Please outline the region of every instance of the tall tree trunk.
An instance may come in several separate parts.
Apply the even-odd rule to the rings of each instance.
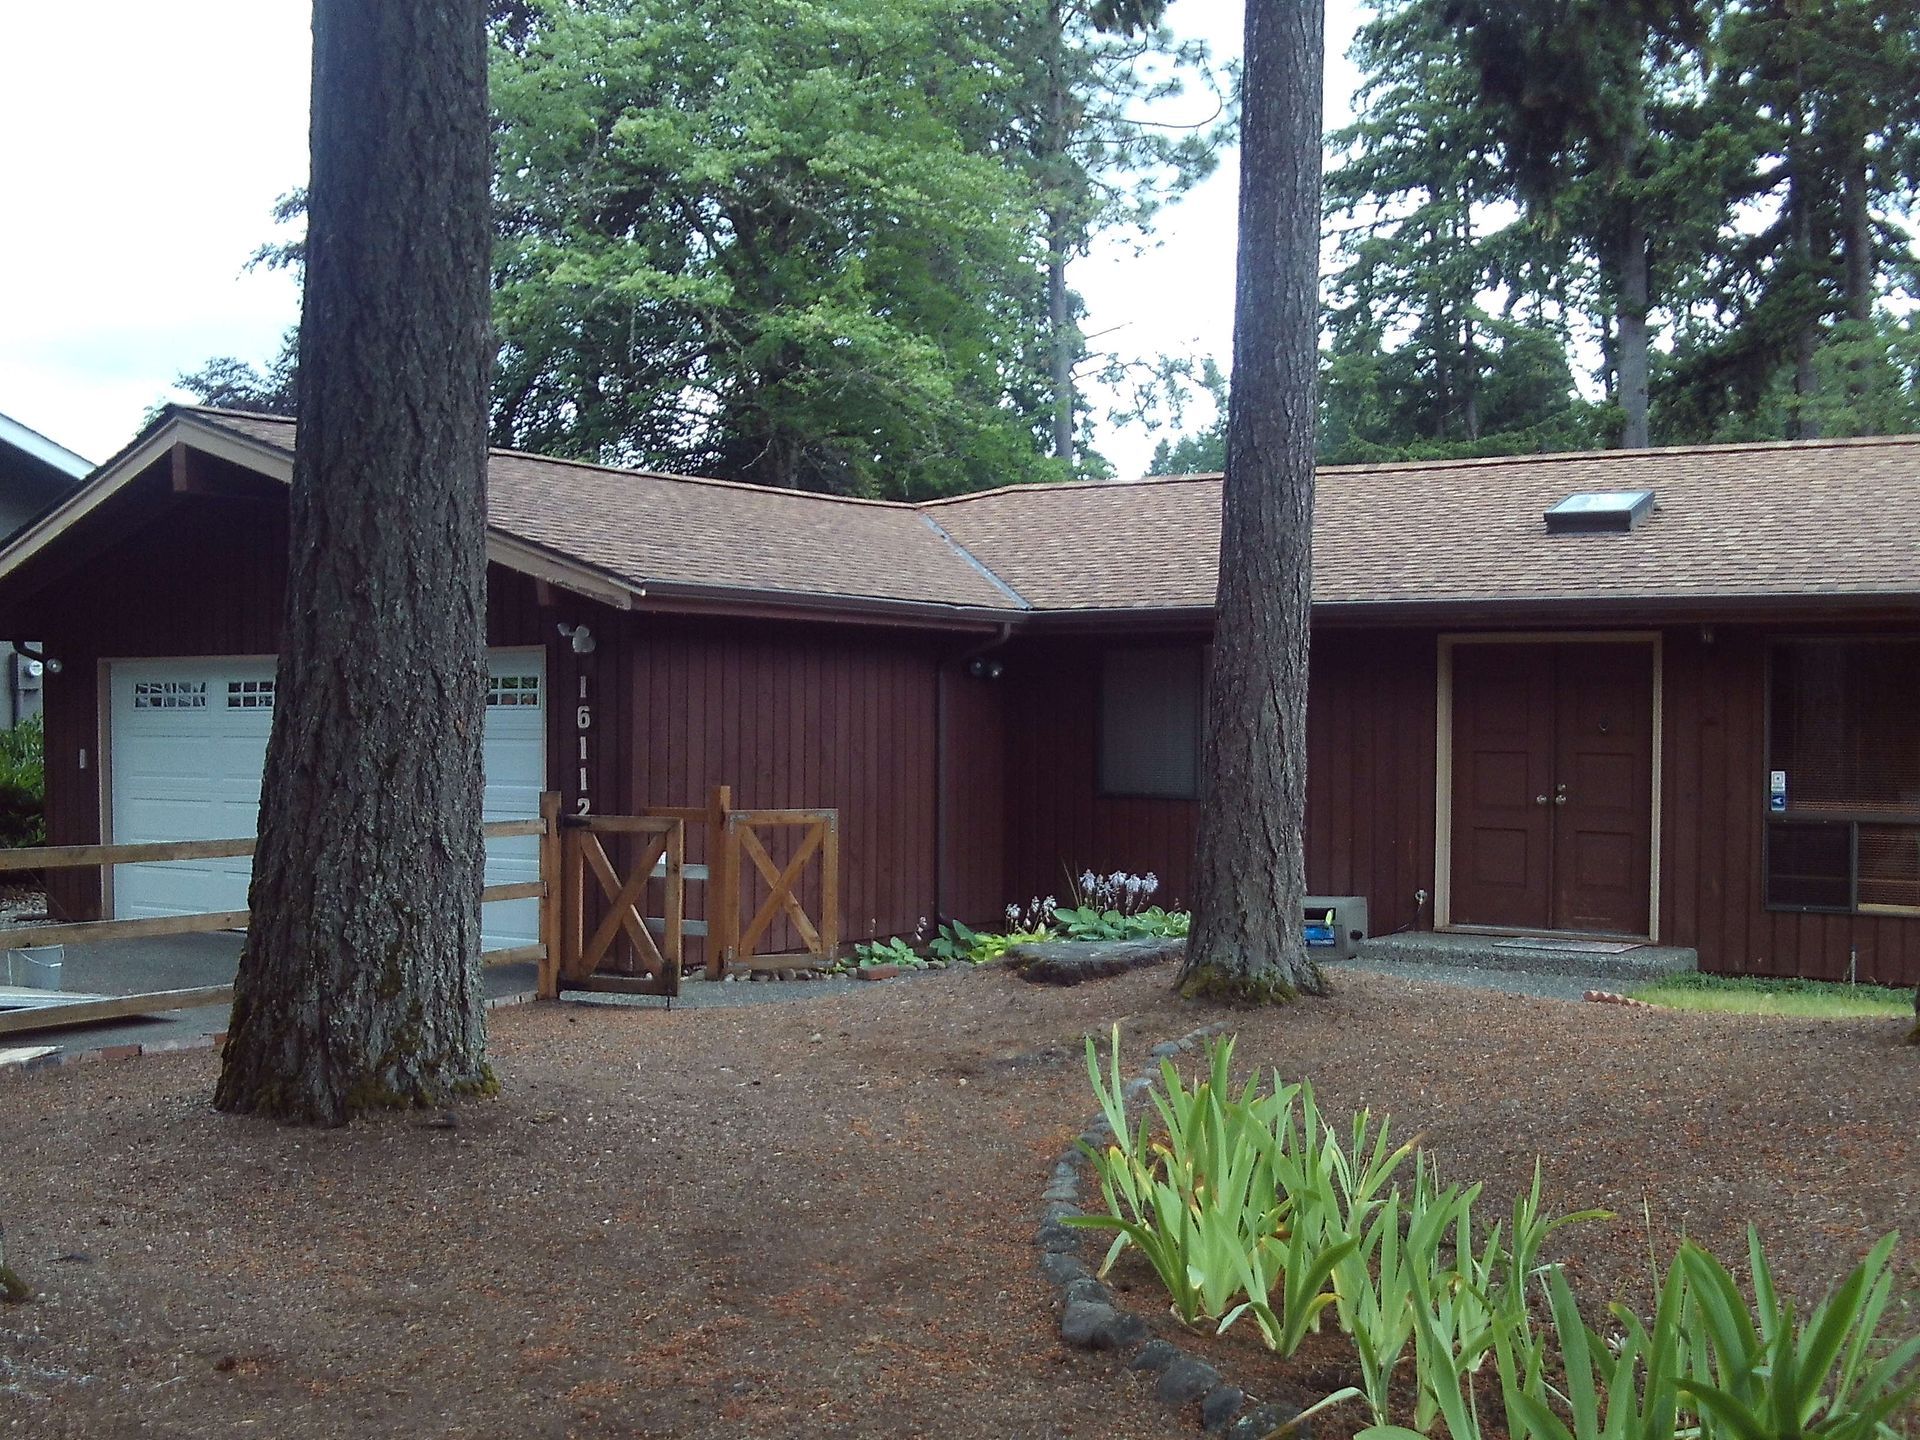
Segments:
[[[1474,326],[1475,293],[1471,291],[1458,297],[1460,322],[1459,353],[1463,390],[1463,422],[1466,439],[1471,442],[1480,439],[1479,381],[1480,369]],[[1474,246],[1471,204],[1464,195],[1456,194],[1458,240],[1462,254],[1471,254]]]
[[[1043,155],[1054,196],[1047,212],[1048,328],[1053,408],[1053,457],[1071,463],[1075,453],[1074,414],[1076,400],[1073,370],[1078,345],[1067,281],[1067,267],[1073,236],[1066,186],[1069,100],[1065,75],[1065,14],[1060,0],[1053,0],[1047,14],[1047,87]]]
[[[484,708],[485,500],[490,222],[486,46],[482,0],[315,0],[313,28],[312,171],[300,361],[301,407],[291,499],[291,565],[250,903],[252,914],[216,1096],[218,1107],[331,1125],[366,1107],[439,1103],[453,1094],[490,1090],[479,967],[481,739]]]
[[[1182,977],[1184,993],[1273,1002],[1325,988],[1303,942],[1306,733],[1317,368],[1323,0],[1248,0],[1245,33],[1238,271],[1216,622],[1204,737],[1193,927]]]
[[[1788,202],[1791,224],[1791,240],[1797,283],[1809,292],[1814,285],[1813,220],[1816,201],[1813,172],[1815,161],[1811,136],[1807,133],[1811,121],[1804,109],[1797,109],[1790,117],[1792,138],[1789,142],[1789,181]],[[1792,438],[1811,439],[1820,437],[1821,425],[1814,407],[1819,387],[1816,360],[1819,341],[1820,316],[1810,298],[1805,300],[1805,312],[1798,320],[1794,336],[1794,394]],[[1794,67],[1796,93],[1805,96],[1803,68],[1798,62]]]
[[[1076,397],[1073,371],[1077,345],[1066,275],[1068,253],[1066,218],[1056,210],[1049,224],[1048,257],[1049,330],[1053,405],[1053,457],[1071,463],[1075,452],[1074,414]]]
[[[1644,448],[1650,444],[1649,413],[1650,345],[1650,269],[1645,214],[1639,201],[1630,199],[1623,229],[1619,259],[1616,352],[1619,403],[1624,414],[1620,440],[1621,448]]]
[[[1870,325],[1873,318],[1875,261],[1865,140],[1857,139],[1851,143],[1849,160],[1842,177],[1844,268],[1844,296],[1848,320],[1860,326]]]

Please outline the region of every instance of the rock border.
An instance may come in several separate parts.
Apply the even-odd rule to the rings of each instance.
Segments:
[[[1028,942],[1009,947],[1001,961],[1026,981],[1033,983],[1071,986],[1181,959],[1186,951],[1186,939],[1182,936],[1149,936],[1123,940],[1053,940]]]
[[[1109,1287],[1098,1279],[1080,1256],[1082,1231],[1062,1222],[1085,1213],[1079,1204],[1083,1184],[1091,1180],[1080,1144],[1097,1148],[1113,1137],[1103,1112],[1095,1116],[1057,1160],[1045,1191],[1035,1242],[1041,1252],[1040,1265],[1060,1306],[1059,1328],[1062,1340],[1074,1348],[1117,1353],[1124,1361],[1123,1375],[1138,1373],[1153,1378],[1157,1400],[1179,1413],[1197,1405],[1202,1429],[1230,1440],[1259,1440],[1292,1420],[1294,1440],[1310,1440],[1310,1428],[1295,1408],[1275,1402],[1261,1403],[1227,1380],[1216,1367],[1167,1339],[1152,1337],[1146,1320],[1125,1310]],[[1159,1078],[1159,1060],[1196,1052],[1205,1039],[1232,1028],[1232,1021],[1217,1021],[1150,1048],[1151,1067],[1123,1084],[1123,1099],[1131,1104]]]

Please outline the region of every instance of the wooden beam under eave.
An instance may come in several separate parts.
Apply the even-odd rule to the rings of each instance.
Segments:
[[[176,495],[235,500],[283,502],[286,495],[286,485],[247,467],[205,452],[183,442],[174,444],[168,456],[171,491]]]

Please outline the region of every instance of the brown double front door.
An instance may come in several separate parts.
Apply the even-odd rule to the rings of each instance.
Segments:
[[[1458,643],[1452,650],[1452,792],[1449,920],[1459,925],[1648,935],[1652,845],[1653,646],[1638,642]]]

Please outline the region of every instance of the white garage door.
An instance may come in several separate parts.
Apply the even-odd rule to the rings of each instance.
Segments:
[[[112,840],[122,843],[239,837],[256,833],[260,786],[273,707],[274,662],[266,657],[115,662],[109,669]],[[535,818],[544,781],[544,656],[537,650],[491,651],[484,746],[486,820]],[[251,863],[244,858],[116,866],[112,908],[118,918],[245,910]],[[533,943],[538,937],[538,901],[520,900],[486,904],[482,912],[483,945],[489,949]],[[530,836],[488,841],[486,882],[507,883],[538,879],[538,841]]]

